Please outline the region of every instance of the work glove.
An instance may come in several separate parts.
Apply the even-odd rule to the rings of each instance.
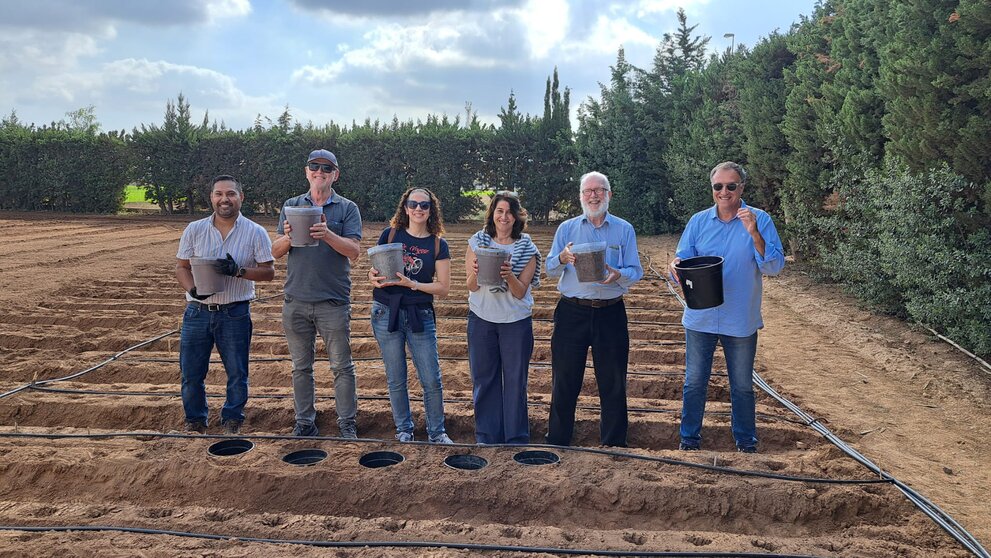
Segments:
[[[239,267],[231,255],[232,254],[226,253],[226,259],[221,258],[215,260],[214,267],[217,273],[228,276],[235,277],[237,274]]]
[[[214,293],[208,294],[198,294],[195,286],[188,291],[191,297],[197,300],[204,300],[210,297]]]

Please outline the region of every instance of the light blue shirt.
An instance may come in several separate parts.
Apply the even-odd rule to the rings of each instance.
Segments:
[[[624,295],[643,275],[643,269],[640,261],[635,233],[632,224],[607,212],[604,222],[597,228],[583,215],[565,221],[557,229],[546,263],[546,269],[548,277],[559,277],[558,288],[562,295],[573,298],[592,299],[611,299]],[[620,272],[620,278],[613,283],[606,285],[595,283],[580,283],[573,264],[562,265],[558,256],[569,242],[576,244],[595,242],[607,242],[606,264]]]
[[[763,257],[756,249],[752,238],[739,218],[735,216],[728,222],[720,220],[715,206],[692,215],[679,242],[676,257],[683,259],[698,256],[720,256],[724,258],[722,270],[724,301],[722,305],[708,309],[698,310],[685,308],[682,324],[685,328],[700,332],[729,335],[735,337],[748,337],[763,327],[761,312],[762,288],[762,275],[777,275],[785,265],[781,241],[771,218],[765,211],[753,207],[749,208],[755,216],[758,230],[766,243]],[[749,207],[741,201],[743,207]]]

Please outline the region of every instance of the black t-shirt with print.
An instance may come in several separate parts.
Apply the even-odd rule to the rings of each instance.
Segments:
[[[440,239],[439,253],[434,255],[435,245],[435,239],[433,235],[421,238],[410,235],[406,230],[397,230],[392,242],[403,243],[404,275],[420,283],[432,283],[435,270],[435,260],[450,259],[449,246],[445,239]],[[382,289],[387,293],[392,294],[396,292],[409,291],[408,287],[392,286],[387,286]],[[378,240],[379,245],[388,243],[388,238],[391,228],[386,228],[381,234]]]

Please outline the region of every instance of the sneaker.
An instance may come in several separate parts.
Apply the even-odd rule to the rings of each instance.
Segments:
[[[242,421],[234,420],[226,420],[222,422],[224,429],[224,435],[235,435],[239,434],[242,425]]]
[[[195,432],[201,434],[206,433],[207,426],[204,421],[189,421],[187,420],[185,424],[185,432]]]
[[[293,431],[292,436],[318,436],[319,434],[318,428],[313,424],[297,423]]]
[[[754,446],[750,446],[746,447],[738,447],[738,451],[742,453],[754,454],[757,453],[757,448]]]
[[[353,421],[339,426],[340,432],[340,437],[346,439],[358,439],[356,425]]]
[[[396,439],[400,442],[414,442],[414,437],[413,433],[407,432],[401,432],[396,435]]]
[[[679,445],[679,450],[684,451],[698,451],[700,450],[700,446],[698,446],[687,444],[683,442],[682,441]]]
[[[455,443],[446,433],[442,433],[435,437],[430,437],[429,440],[431,443],[442,444],[446,444],[450,445]]]

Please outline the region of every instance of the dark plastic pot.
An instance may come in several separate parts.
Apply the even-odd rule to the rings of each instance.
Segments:
[[[723,258],[718,256],[699,256],[682,260],[675,266],[684,294],[686,305],[691,309],[706,309],[719,306],[724,303],[722,273]]]
[[[400,453],[388,451],[377,451],[367,453],[361,456],[359,460],[359,464],[365,467],[372,468],[381,468],[386,467],[400,463],[405,460],[404,456]]]
[[[446,458],[444,462],[445,465],[452,468],[462,470],[478,470],[483,468],[488,464],[487,460],[479,456],[468,454],[461,454],[459,455],[452,455]]]
[[[230,439],[212,444],[208,449],[208,454],[219,457],[226,457],[238,455],[248,452],[255,446],[251,441],[244,439]]]
[[[544,465],[558,463],[560,459],[558,455],[552,452],[540,450],[529,450],[525,451],[521,451],[514,455],[514,460],[520,464],[529,465]]]
[[[327,452],[319,449],[306,449],[287,454],[282,459],[283,461],[292,465],[303,466],[313,465],[327,458]]]

